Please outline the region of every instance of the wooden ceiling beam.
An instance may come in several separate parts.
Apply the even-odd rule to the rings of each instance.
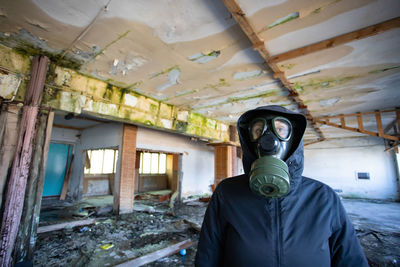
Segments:
[[[264,44],[264,41],[258,34],[247,18],[244,12],[236,0],[222,0],[222,1],[232,15],[243,31],[247,36],[252,43],[254,49],[258,51],[259,53],[267,63],[273,72],[274,78],[280,80],[283,85],[289,92],[289,97],[297,104],[298,108],[302,110],[307,119],[311,122],[312,127],[318,136],[318,141],[326,140],[322,132],[316,124],[316,122],[296,90],[286,76],[285,73],[280,70],[279,66],[275,63],[270,61],[270,55]]]
[[[270,57],[269,61],[275,63],[280,62],[302,56],[319,51],[335,47],[352,41],[361,39],[365,38],[396,28],[400,28],[400,17],[398,17],[384,22],[380,23],[361,29],[348,33],[326,40],[306,46],[296,49],[280,54]]]
[[[324,116],[316,118],[315,117],[315,121],[321,124],[327,125],[338,128],[360,133],[383,138],[394,141],[400,141],[400,137],[396,135],[386,134],[382,122],[382,113],[391,112],[396,112],[396,119],[400,126],[400,109],[396,109],[394,110],[389,110],[381,111],[377,110],[372,112],[365,112],[363,113],[359,112],[351,114],[344,115]],[[365,130],[363,124],[363,120],[362,115],[368,115],[370,114],[375,114],[375,119],[377,128],[377,132]],[[357,119],[358,128],[346,126],[345,119],[352,117]],[[338,123],[332,122],[331,119],[338,119],[341,121]]]

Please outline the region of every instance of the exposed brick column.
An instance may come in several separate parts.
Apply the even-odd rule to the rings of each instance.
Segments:
[[[233,159],[233,154],[237,155],[232,151],[236,149],[237,145],[232,142],[226,142],[222,143],[214,143],[208,144],[214,147],[214,185],[213,189],[224,179],[230,177],[234,175],[233,170],[233,166],[236,161],[236,157]]]
[[[237,169],[238,168],[237,163],[237,148],[235,147],[233,147],[231,151],[232,155],[232,176],[236,176],[238,174]],[[237,142],[237,131],[235,126],[230,125],[229,127],[230,139],[231,142]]]
[[[120,181],[117,195],[119,206],[118,210],[119,214],[125,213],[129,213],[133,211],[134,192],[135,182],[135,177],[136,155],[136,148],[137,132],[138,128],[136,126],[130,125],[125,124],[123,128],[123,137],[122,144]]]

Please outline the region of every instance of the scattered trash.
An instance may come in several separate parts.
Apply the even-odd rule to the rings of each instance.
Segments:
[[[181,256],[185,256],[187,252],[186,253],[186,249],[182,249],[181,251],[180,249],[180,254]]]
[[[101,249],[106,250],[110,249],[110,248],[114,247],[114,244],[110,243],[108,244],[107,244],[100,246]]]
[[[86,226],[81,228],[80,227],[80,232],[86,232],[91,230]]]

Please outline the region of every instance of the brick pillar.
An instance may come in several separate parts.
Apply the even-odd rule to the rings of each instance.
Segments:
[[[125,124],[123,128],[121,163],[120,181],[117,196],[113,196],[118,198],[118,214],[129,213],[133,211],[134,192],[135,182],[136,151],[137,127],[132,125]]]
[[[233,150],[236,152],[236,144],[232,142],[225,142],[223,143],[214,143],[208,144],[214,147],[214,188],[224,179],[230,177],[234,175],[233,169],[234,161],[236,164],[236,155],[235,158],[232,157],[234,153]]]
[[[237,148],[235,147],[233,147],[231,151],[232,155],[231,154],[232,160],[232,176],[236,176],[238,174],[237,169],[238,168],[237,163]],[[231,142],[237,142],[237,130],[235,126],[230,125],[229,127],[230,139]]]

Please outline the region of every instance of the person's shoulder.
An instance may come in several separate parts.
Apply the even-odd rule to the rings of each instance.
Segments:
[[[221,181],[216,188],[215,192],[230,192],[240,190],[244,188],[246,188],[246,184],[248,187],[248,176],[245,174],[227,178]]]
[[[328,185],[318,180],[303,176],[302,178],[302,182],[303,190],[312,191],[313,191],[313,194],[322,194],[336,200],[337,199],[339,198],[338,194]]]

